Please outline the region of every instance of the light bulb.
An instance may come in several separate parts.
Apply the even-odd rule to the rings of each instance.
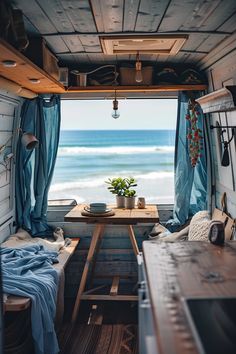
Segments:
[[[115,98],[113,102],[113,106],[112,117],[115,119],[119,118],[120,114],[118,110],[118,102],[116,98],[116,91],[115,93]]]
[[[116,109],[112,111],[112,116],[115,120],[116,119],[120,117],[120,114],[118,110]]]
[[[140,61],[137,61],[136,64],[135,79],[136,82],[141,82],[143,81],[142,72],[142,65]]]
[[[135,81],[138,82],[138,83],[143,81],[142,72],[141,70],[136,70],[135,77]]]

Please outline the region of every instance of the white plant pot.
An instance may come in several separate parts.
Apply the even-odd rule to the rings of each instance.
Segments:
[[[136,208],[135,207],[135,197],[125,197],[125,208],[130,209]]]
[[[117,194],[116,199],[117,208],[124,208],[125,206],[125,197],[123,196],[118,196]]]

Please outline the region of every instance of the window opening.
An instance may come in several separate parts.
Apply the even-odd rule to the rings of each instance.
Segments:
[[[137,181],[137,195],[145,198],[147,203],[174,203],[174,152],[177,111],[177,99],[136,99],[123,100],[118,98],[120,115],[119,119],[113,119],[111,115],[112,109],[112,100],[99,101],[91,100],[62,100],[62,119],[60,139],[57,160],[54,175],[49,194],[49,199],[76,199],[78,203],[102,201],[109,203],[115,202],[115,196],[108,191],[105,182],[109,177],[134,177]]]

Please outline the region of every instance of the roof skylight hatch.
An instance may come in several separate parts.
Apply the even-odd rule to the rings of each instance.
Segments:
[[[188,37],[187,35],[137,35],[129,36],[124,35],[120,36],[101,36],[100,39],[104,54],[110,55],[129,54],[134,54],[138,53],[141,54],[145,54],[176,55],[184,44]]]

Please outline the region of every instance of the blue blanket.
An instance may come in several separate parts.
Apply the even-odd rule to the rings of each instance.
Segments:
[[[54,328],[54,319],[56,312],[56,306],[57,290],[58,276],[56,271],[51,265],[57,261],[58,252],[48,252],[44,250],[43,246],[35,245],[19,249],[3,248],[0,250],[2,265],[2,270],[3,292],[8,294],[24,296],[30,297],[32,303],[31,312],[32,334],[34,340],[35,354],[57,354],[59,350],[56,334]]]

